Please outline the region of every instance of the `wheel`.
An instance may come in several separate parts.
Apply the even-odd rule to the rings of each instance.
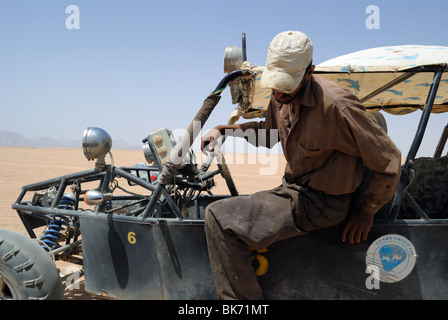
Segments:
[[[447,166],[448,158],[447,156],[435,159],[433,158],[416,158],[411,166],[410,182],[406,189],[430,218],[439,219],[448,217],[448,170]],[[404,212],[412,212],[413,210],[406,197],[403,201],[402,208]]]
[[[368,111],[367,114],[383,129],[387,134],[388,132],[387,123],[383,114],[378,111]]]
[[[0,299],[29,300],[33,299],[52,300],[56,300],[63,299],[63,288],[59,272],[54,263],[50,255],[34,240],[20,233],[8,230],[0,229]]]

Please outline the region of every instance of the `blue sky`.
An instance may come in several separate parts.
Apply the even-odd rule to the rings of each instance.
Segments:
[[[163,127],[173,129],[186,128],[208,94],[212,91],[223,76],[223,53],[227,45],[240,46],[242,31],[247,35],[248,60],[255,65],[264,65],[268,46],[274,35],[286,30],[299,30],[308,34],[314,45],[314,60],[316,64],[337,56],[359,50],[380,46],[408,44],[437,45],[448,46],[448,29],[446,25],[447,1],[348,0],[330,1],[275,1],[257,0],[222,1],[80,0],[0,0],[0,129],[21,133],[25,138],[50,137],[60,140],[81,138],[83,130],[89,126],[103,127],[113,137],[138,146],[151,131]],[[386,115],[391,136],[404,155],[408,152],[421,112],[403,117]],[[448,122],[447,114],[432,115],[419,156],[432,156],[442,129]],[[227,90],[205,128],[226,123],[233,108],[230,95]],[[69,15],[65,12],[68,5],[76,5],[80,11],[80,29],[67,30],[65,22]],[[376,5],[380,10],[380,29],[366,29],[365,22],[369,15],[365,12],[368,5]]]

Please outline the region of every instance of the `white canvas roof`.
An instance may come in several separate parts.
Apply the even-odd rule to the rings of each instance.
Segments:
[[[358,51],[328,60],[318,65],[315,71],[322,72],[394,72],[401,71],[421,66],[448,64],[448,47],[440,46],[405,45],[401,46],[395,46],[381,47]]]
[[[408,73],[421,67],[448,65],[448,47],[438,46],[404,45],[374,48],[360,51],[334,58],[316,66],[315,73],[330,80],[334,81],[350,90],[358,96],[368,110],[381,110],[394,114],[405,114],[424,108],[434,74],[433,72],[418,72],[414,74]],[[432,113],[448,112],[448,74],[444,73],[440,82]],[[396,79],[398,83],[389,87],[381,93],[370,98],[368,97],[375,91]]]

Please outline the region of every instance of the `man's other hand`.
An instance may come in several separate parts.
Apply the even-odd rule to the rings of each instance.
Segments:
[[[350,244],[359,243],[362,241],[366,241],[370,230],[373,223],[374,215],[368,214],[361,211],[358,211],[348,216],[347,220],[342,232],[341,240],[344,242],[348,241]]]

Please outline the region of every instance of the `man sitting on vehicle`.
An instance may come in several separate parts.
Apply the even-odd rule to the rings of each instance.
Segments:
[[[303,32],[282,32],[274,38],[269,47],[265,69],[262,75],[261,86],[272,89],[272,96],[264,121],[239,124],[217,126],[202,138],[201,148],[211,148],[218,137],[231,131],[253,129],[256,135],[266,132],[267,138],[255,141],[265,141],[268,148],[279,142],[269,136],[277,132],[287,162],[282,185],[272,190],[258,192],[248,196],[233,197],[212,203],[206,208],[205,227],[211,264],[219,299],[261,299],[263,295],[253,268],[249,248],[262,249],[278,241],[338,224],[346,220],[340,240],[353,244],[366,241],[375,213],[392,198],[398,185],[401,159],[400,152],[385,132],[368,115],[356,96],[338,85],[313,74],[315,67],[312,63],[313,44]],[[359,208],[352,214],[348,215],[351,195],[360,184],[363,177],[363,164],[372,171],[367,183],[364,197]]]

